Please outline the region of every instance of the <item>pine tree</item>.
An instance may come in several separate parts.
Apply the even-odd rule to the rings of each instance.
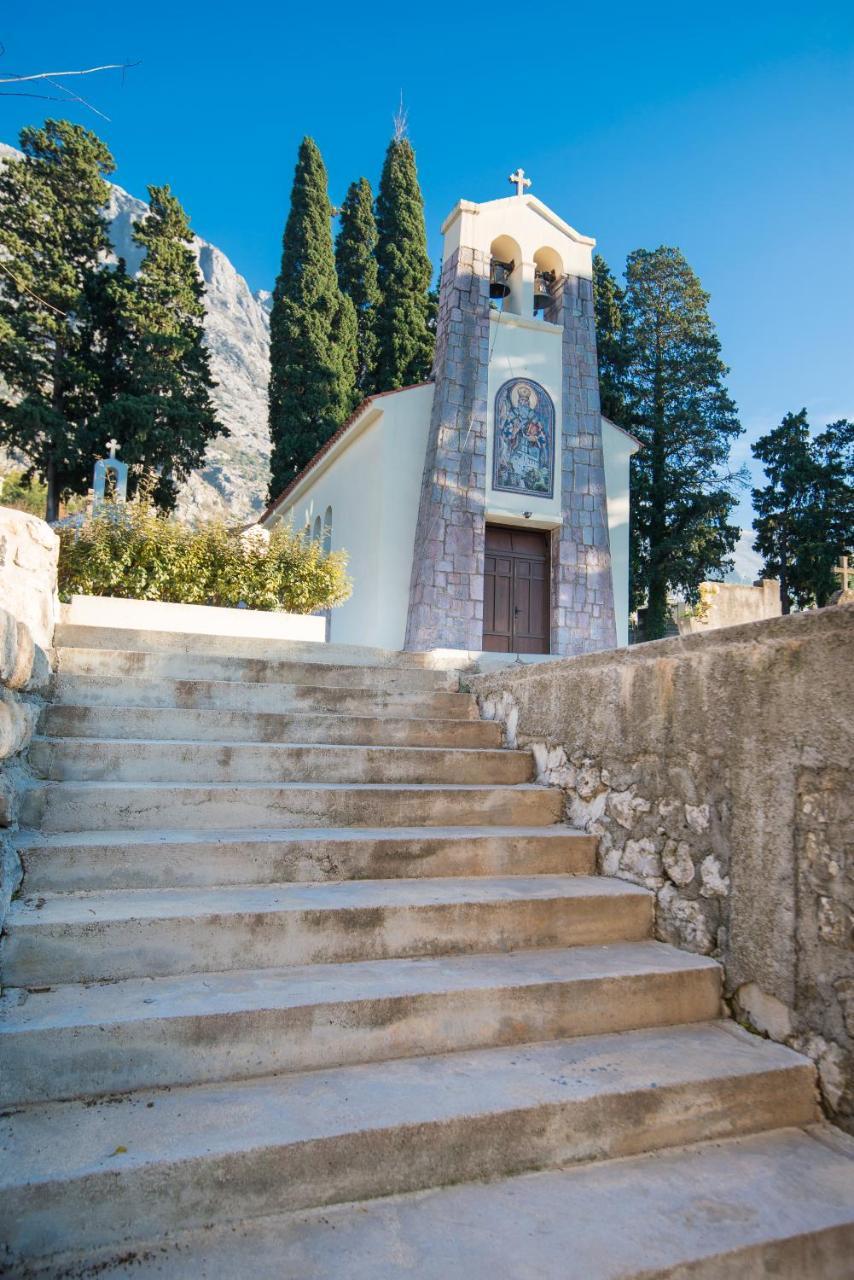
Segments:
[[[335,246],[336,264],[339,286],[354,305],[357,323],[357,357],[356,388],[362,398],[377,389],[375,380],[377,352],[376,322],[379,297],[377,264],[376,259],[377,231],[373,208],[373,197],[369,181],[364,177],[351,184],[340,212],[340,224]]]
[[[390,390],[427,379],[432,367],[434,336],[430,326],[431,308],[430,294],[431,266],[428,255],[423,203],[412,146],[405,136],[395,136],[387,149],[376,205],[378,237],[377,254],[380,297],[377,328],[378,340],[377,387],[381,390]]]
[[[3,262],[0,278],[0,371],[11,394],[0,402],[0,442],[22,451],[30,463],[29,474],[41,477],[47,485],[46,519],[56,520],[62,494],[87,491],[95,446],[92,423],[101,403],[101,388],[92,364],[93,341],[100,324],[97,308],[105,255],[110,249],[105,212],[110,190],[105,179],[116,167],[108,148],[91,132],[65,121],[46,120],[43,128],[24,128],[19,139],[24,158],[7,160],[0,175],[0,252]]]
[[[624,294],[603,257],[597,253],[593,258],[593,286],[601,411],[606,417],[621,425],[625,414],[625,405],[620,383],[625,357],[622,310]]]
[[[133,240],[145,253],[135,280],[128,277],[122,262],[105,287],[107,299],[101,356],[102,382],[110,385],[113,396],[98,418],[101,431],[114,434],[121,444],[121,458],[131,466],[131,492],[145,476],[153,477],[152,500],[166,511],[174,507],[180,482],[202,463],[209,441],[228,433],[218,421],[210,394],[215,386],[204,341],[204,286],[192,247],[192,234],[186,213],[168,186],[149,186],[149,212],[133,226]]]
[[[736,479],[726,471],[731,438],[742,431],[724,381],[728,371],[720,356],[720,344],[708,312],[708,295],[678,249],[662,247],[654,251],[637,250],[628,257],[623,317],[625,332],[624,368],[620,379],[625,399],[624,425],[641,439],[643,447],[632,459],[631,545],[633,606],[646,603],[646,638],[659,638],[666,630],[669,589],[681,589],[693,600],[702,580],[729,567],[727,560],[740,531],[727,521],[736,501]]]
[[[811,438],[806,408],[796,414],[787,413],[780,424],[752,445],[753,456],[764,465],[766,485],[753,491],[755,543],[753,548],[763,556],[763,575],[779,578],[783,614],[789,613],[793,607],[824,606],[838,584],[832,569],[838,557],[850,550],[854,531],[854,425],[844,420],[829,425],[821,435]]]
[[[330,222],[332,210],[328,195],[326,170],[319,150],[312,139],[304,138],[299,149],[290,209],[284,232],[281,268],[274,291],[271,318],[269,421],[272,445],[270,497],[277,497],[339,426],[353,405],[356,376],[356,315],[352,302],[338,288]]]

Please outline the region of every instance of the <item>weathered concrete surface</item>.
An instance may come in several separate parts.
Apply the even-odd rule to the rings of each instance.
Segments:
[[[262,829],[114,830],[48,835],[31,831],[19,833],[14,840],[24,868],[28,894],[94,891],[105,889],[145,889],[419,877],[594,874],[596,838],[559,824],[543,827],[450,827]]]
[[[112,736],[102,739],[54,738],[36,737],[30,746],[29,761],[39,777],[61,780],[128,782],[310,782],[322,778],[325,782],[442,784],[520,784],[532,780],[533,760],[529,752],[498,749],[425,746],[268,743],[220,741],[125,740]]]
[[[654,1151],[660,1147],[812,1123],[816,1117],[812,1067],[802,1056],[722,1024],[702,1023],[337,1068],[331,1070],[137,1093],[93,1105],[87,1100],[30,1106],[0,1120],[0,1237],[11,1251],[25,1255],[107,1244],[216,1221],[398,1193],[428,1186]]]
[[[769,1034],[805,1049],[818,1062],[825,1103],[839,1123],[854,1126],[854,990],[851,942],[852,876],[850,835],[854,777],[852,762],[854,608],[845,606],[537,666],[467,678],[488,718],[504,720],[513,742],[534,746],[540,779],[564,786],[571,823],[600,836],[600,869],[645,885],[658,893],[658,936],[690,949],[718,955],[725,964],[727,989],[744,1015]]]
[[[829,1143],[820,1125],[804,1131],[790,1129],[632,1158],[333,1207],[307,1213],[283,1214],[180,1235],[167,1245],[158,1240],[115,1262],[97,1255],[89,1259],[101,1280],[184,1280],[191,1275],[213,1280],[273,1276],[320,1280],[346,1276],[350,1280],[445,1280],[462,1275],[472,1280],[737,1280],[849,1280],[854,1249],[852,1155]]]
[[[349,881],[330,883],[104,893],[17,899],[10,909],[7,934],[2,941],[4,970],[10,986],[23,987],[302,964],[320,964],[537,947],[569,947],[647,938],[652,927],[652,901],[649,893],[611,878],[553,876],[425,880]]]
[[[686,607],[677,613],[676,620],[680,634],[702,634],[711,630],[773,618],[781,616],[780,583],[775,579],[764,579],[754,586],[731,583],[705,582],[700,585],[700,601],[698,607],[689,611]]]
[[[348,716],[314,713],[239,712],[216,708],[123,707],[52,705],[46,708],[40,720],[40,732],[49,737],[154,739],[256,743],[276,743],[480,747],[500,747],[502,738],[499,724],[456,717],[429,719],[398,715],[378,716],[360,715]]]
[[[0,999],[0,1052],[5,1066],[0,1078],[0,1107],[170,1085],[200,1083],[414,1056],[714,1019],[720,1014],[720,965],[650,940],[594,946],[245,970],[56,988],[20,999],[17,990]]]

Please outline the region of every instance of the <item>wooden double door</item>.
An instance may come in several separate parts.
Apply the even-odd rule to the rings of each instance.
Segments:
[[[549,653],[549,600],[549,535],[542,531],[486,525],[483,649],[487,651],[519,653]]]

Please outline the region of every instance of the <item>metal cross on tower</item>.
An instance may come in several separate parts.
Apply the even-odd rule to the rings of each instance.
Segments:
[[[531,179],[525,176],[524,170],[519,166],[514,174],[509,175],[508,180],[516,186],[516,192],[517,196],[523,195],[525,188],[531,186]]]

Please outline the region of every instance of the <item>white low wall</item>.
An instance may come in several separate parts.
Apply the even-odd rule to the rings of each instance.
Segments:
[[[171,631],[184,633],[323,643],[326,639],[326,620],[324,616],[286,613],[103,597],[75,595],[68,604],[63,604],[60,609],[60,621],[65,624],[108,627],[148,631]]]

